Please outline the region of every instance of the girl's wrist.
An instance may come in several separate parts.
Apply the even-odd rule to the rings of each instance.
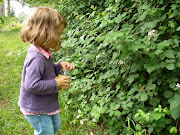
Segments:
[[[58,88],[59,86],[59,84],[56,77],[55,80],[57,84]]]

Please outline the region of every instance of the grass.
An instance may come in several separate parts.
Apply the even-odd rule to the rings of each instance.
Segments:
[[[19,31],[21,27],[21,25],[11,25],[7,24],[11,27],[5,26],[4,29],[5,27],[7,31],[0,31],[0,60],[1,58],[0,67],[0,135],[32,135],[33,133],[33,129],[29,123],[25,119],[23,114],[21,113],[17,103],[18,102],[20,87],[22,70],[24,61],[28,47],[28,44],[23,43],[20,39],[19,35]],[[106,135],[103,131],[101,127],[98,126],[93,124],[90,126],[86,124],[86,123],[82,125],[78,122],[73,121],[78,112],[73,112],[68,110],[68,105],[64,102],[63,97],[64,99],[64,93],[60,92],[59,100],[61,107],[61,112],[62,110],[61,116],[63,120],[63,122],[61,128],[61,135],[93,135],[92,132],[96,135]]]
[[[1,60],[0,65],[0,134],[3,135],[21,134],[26,135],[32,134],[32,129],[26,121],[21,113],[17,104],[19,93],[20,83],[21,81],[22,67],[26,52],[27,45],[22,43],[18,35],[20,27],[15,27],[10,31],[0,31],[0,52],[1,50],[0,57]]]

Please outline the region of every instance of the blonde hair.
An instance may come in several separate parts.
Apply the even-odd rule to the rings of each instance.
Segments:
[[[51,8],[43,7],[37,7],[34,12],[25,20],[23,28],[21,30],[20,34],[22,41],[31,43],[44,49],[45,50],[51,49],[53,51],[57,51],[59,50],[61,46],[60,35],[66,26],[66,21],[57,10]]]

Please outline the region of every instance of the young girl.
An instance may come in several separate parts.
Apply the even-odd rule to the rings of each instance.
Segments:
[[[57,64],[53,64],[52,53],[60,49],[61,45],[60,39],[60,35],[66,25],[66,21],[57,10],[49,8],[43,7],[39,7],[41,8],[36,8],[32,15],[27,18],[21,31],[21,37],[24,42],[30,42],[30,48],[28,51],[24,64],[23,72],[22,76],[20,94],[18,104],[22,112],[25,116],[29,123],[33,126],[34,130],[34,134],[39,135],[54,135],[60,128],[61,122],[61,118],[59,114],[60,108],[58,101],[58,87],[65,88],[63,89],[68,89],[70,82],[70,77],[57,77],[61,70],[72,70],[76,67],[68,62],[62,61]]]

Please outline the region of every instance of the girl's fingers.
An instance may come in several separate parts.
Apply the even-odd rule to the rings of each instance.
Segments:
[[[67,88],[71,85],[64,83],[66,84],[62,84],[61,87],[63,88]]]
[[[63,78],[63,80],[69,80],[71,78],[68,76],[61,76],[60,74],[59,78]]]
[[[68,89],[68,87],[63,87],[64,89]]]
[[[75,67],[76,66],[72,65],[71,69],[72,71]]]
[[[66,67],[66,69],[72,70],[76,67],[75,66],[71,64],[67,64]]]
[[[61,83],[66,84],[70,84],[72,82],[68,81],[64,81]]]

